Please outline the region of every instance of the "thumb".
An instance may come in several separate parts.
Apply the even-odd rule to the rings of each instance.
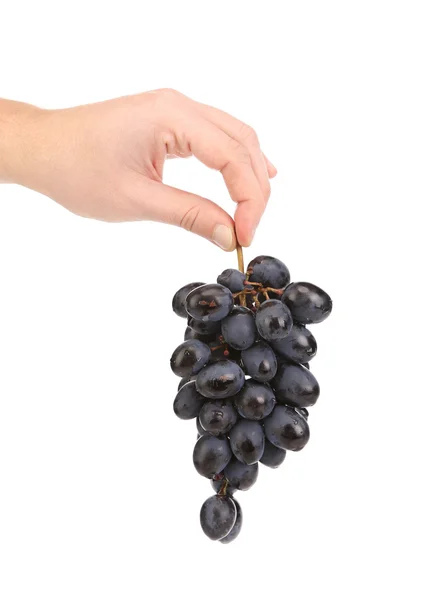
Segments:
[[[194,194],[156,182],[152,182],[153,187],[152,201],[149,207],[147,217],[154,221],[162,222],[178,226],[201,236],[207,239],[226,251],[233,251],[236,246],[236,239],[233,219],[222,209],[210,200]]]

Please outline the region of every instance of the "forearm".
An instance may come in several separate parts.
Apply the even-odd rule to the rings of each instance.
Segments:
[[[23,103],[0,99],[0,183],[17,183],[26,184],[31,167],[34,161],[34,157],[37,152],[36,143],[35,122],[39,114],[44,112],[33,106]]]

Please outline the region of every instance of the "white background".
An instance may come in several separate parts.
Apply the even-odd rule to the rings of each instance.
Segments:
[[[235,257],[184,231],[150,223],[111,225],[79,219],[35,192],[10,186],[0,187],[0,597],[4,600],[50,599],[231,598],[422,599],[423,522],[422,518],[423,312],[422,227],[424,131],[422,3],[417,1],[186,2],[28,2],[1,2],[0,39],[0,95],[54,109],[167,86],[232,113],[257,129],[264,150],[279,169],[268,210],[247,259],[263,253],[277,256],[289,265],[294,279],[315,281],[333,296],[333,317],[314,329],[320,348],[311,368],[321,382],[322,394],[310,417],[311,441],[302,453],[290,455],[279,471],[262,469],[255,488],[238,496],[244,509],[245,525],[237,543],[227,546],[211,542],[201,533],[197,513],[212,488],[195,473],[191,460],[196,424],[177,420],[171,409],[177,383],[167,364],[172,351],[182,338],[185,323],[171,312],[172,292],[190,280],[212,281],[225,268],[237,265]],[[220,176],[190,159],[166,165],[165,181],[202,194],[233,210]]]

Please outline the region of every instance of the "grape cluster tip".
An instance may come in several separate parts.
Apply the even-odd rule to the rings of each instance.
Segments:
[[[239,502],[234,497],[235,492],[248,490],[258,479],[259,463],[275,469],[283,463],[287,451],[300,451],[309,441],[308,409],[317,402],[321,388],[308,366],[318,350],[314,335],[306,326],[324,321],[331,313],[333,301],[325,291],[308,282],[290,282],[290,272],[283,262],[270,256],[259,256],[250,262],[245,273],[235,269],[225,269],[215,283],[193,282],[179,289],[173,297],[172,308],[177,315],[187,320],[184,342],[175,349],[170,361],[172,372],[181,378],[173,406],[175,414],[183,420],[196,419],[197,439],[193,454],[193,463],[199,474],[210,480],[215,493],[203,503],[200,513],[200,525],[210,539],[226,543],[232,542],[240,533],[243,517]]]

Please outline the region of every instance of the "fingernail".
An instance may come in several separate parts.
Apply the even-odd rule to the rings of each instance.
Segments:
[[[220,224],[215,227],[213,232],[212,241],[217,245],[224,250],[228,251],[232,249],[234,244],[233,241],[233,233],[231,229],[224,225]]]
[[[249,241],[249,247],[252,242],[254,238],[256,231],[256,227],[254,227],[251,232],[251,235]]]

